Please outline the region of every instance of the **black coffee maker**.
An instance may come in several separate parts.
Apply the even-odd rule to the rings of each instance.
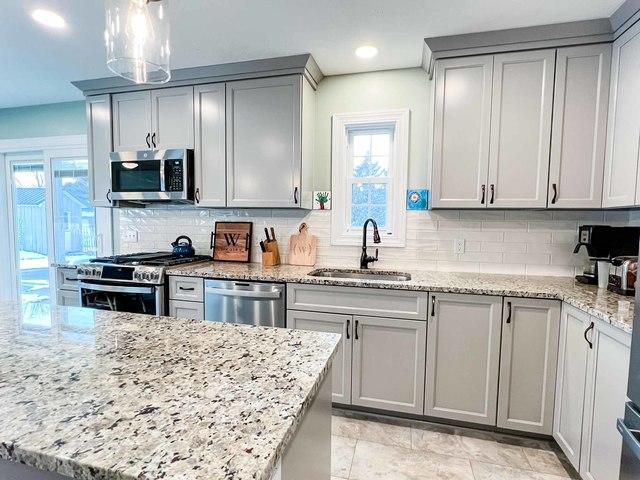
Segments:
[[[588,284],[598,284],[597,260],[609,260],[614,257],[628,255],[637,255],[638,244],[640,237],[640,227],[615,227],[603,225],[584,225],[579,227],[578,234],[578,242],[574,249],[574,253],[578,253],[582,245],[586,248],[589,258],[584,266],[582,274],[575,277],[578,282]]]

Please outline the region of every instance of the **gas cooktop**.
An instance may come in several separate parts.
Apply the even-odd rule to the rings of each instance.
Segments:
[[[171,252],[156,252],[152,253],[138,253],[100,257],[91,259],[89,263],[95,263],[119,265],[165,266],[164,267],[189,263],[211,260],[211,256],[200,255],[196,255],[188,257],[181,257],[173,255]]]

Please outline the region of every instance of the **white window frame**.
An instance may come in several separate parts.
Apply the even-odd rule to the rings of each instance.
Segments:
[[[47,185],[53,185],[51,169],[52,163],[56,158],[75,157],[88,158],[87,139],[86,135],[59,136],[0,140],[0,240],[11,247],[0,253],[0,262],[10,267],[0,272],[0,299],[18,299],[17,253],[15,243],[15,227],[12,215],[13,191],[9,183],[10,175],[10,167],[9,160],[16,161],[38,160],[44,163]],[[96,208],[96,239],[98,255],[112,254],[113,250],[113,208]],[[47,192],[48,249],[49,263],[56,263],[54,241],[52,190],[48,187]],[[55,302],[55,273],[52,268],[49,275],[52,295],[51,300]],[[91,172],[91,164],[88,171]]]
[[[380,178],[378,183],[386,183],[391,186],[388,198],[390,205],[390,214],[387,222],[391,228],[380,229],[382,241],[380,246],[391,247],[404,247],[406,243],[406,221],[405,200],[407,184],[409,148],[409,128],[410,114],[409,110],[388,110],[372,112],[339,114],[332,116],[332,199],[331,222],[331,245],[360,245],[362,238],[362,228],[351,227],[351,184],[349,180],[352,171],[351,158],[349,150],[349,134],[351,130],[392,126],[394,131],[389,171],[391,179]]]

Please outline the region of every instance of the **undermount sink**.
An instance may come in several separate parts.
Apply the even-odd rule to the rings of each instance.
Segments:
[[[370,271],[362,270],[334,269],[317,269],[309,273],[309,276],[315,277],[348,279],[367,280],[375,280],[386,281],[403,282],[411,280],[411,275],[407,273],[391,271],[379,271],[374,270]]]

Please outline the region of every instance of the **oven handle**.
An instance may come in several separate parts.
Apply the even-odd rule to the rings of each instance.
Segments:
[[[105,292],[124,293],[131,293],[150,294],[155,293],[155,287],[135,287],[116,285],[108,285],[79,282],[78,286],[81,290],[83,288],[92,290]]]
[[[216,294],[226,296],[246,297],[253,298],[258,298],[279,299],[281,296],[281,291],[269,292],[225,289],[209,287],[205,287],[205,293]]]

